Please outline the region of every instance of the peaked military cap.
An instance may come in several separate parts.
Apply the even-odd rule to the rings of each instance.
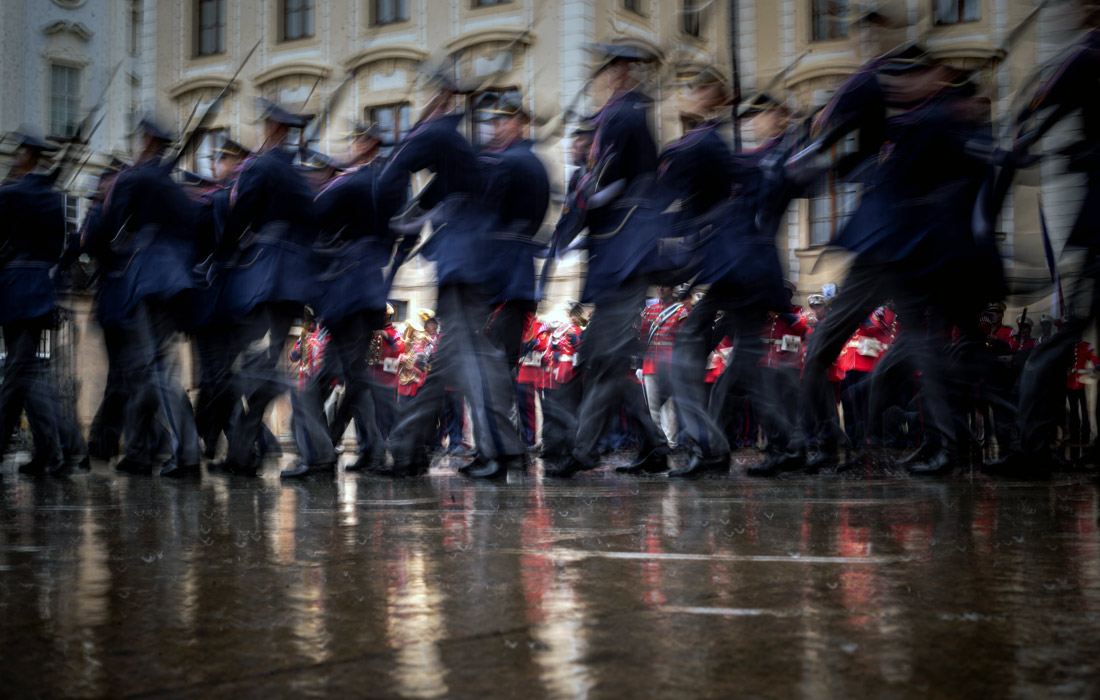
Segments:
[[[1040,317],[1040,323],[1054,323],[1055,319],[1052,315],[1047,313],[1043,313]]]
[[[158,122],[156,118],[150,115],[146,115],[141,118],[138,123],[138,131],[157,140],[167,142],[173,141],[175,137],[165,128]]]
[[[252,152],[241,144],[231,139],[227,139],[213,151],[217,154],[235,157],[247,157]]]
[[[51,152],[57,150],[57,146],[50,143],[28,127],[24,127],[21,131],[16,132],[12,132],[11,136],[18,142],[18,148],[22,148],[42,152]]]
[[[766,93],[758,93],[741,105],[738,111],[738,117],[743,118],[756,115],[783,106],[778,100]]]
[[[331,156],[311,149],[307,148],[302,150],[301,165],[305,168],[311,170],[323,170],[329,168],[337,169],[338,170],[342,169],[341,165],[334,160]]]
[[[363,138],[372,138],[381,141],[386,132],[374,122],[367,123],[357,122],[353,122],[351,129],[348,134],[348,137],[353,140],[357,140]]]
[[[1001,301],[997,301],[989,304],[986,311],[996,311],[1002,313],[1004,313],[1007,307],[1005,303]]]
[[[807,296],[807,304],[811,307],[822,306],[826,305],[826,298],[821,294],[812,294]]]
[[[506,98],[495,106],[478,110],[479,114],[489,119],[502,117],[506,118],[521,115],[525,117],[529,117],[528,113],[523,106],[521,101],[514,98]]]
[[[292,128],[304,128],[312,119],[312,115],[295,114],[283,108],[272,101],[261,98],[259,102],[261,114],[260,119],[263,121],[269,121],[285,125]]]
[[[592,74],[596,75],[602,72],[615,63],[624,62],[638,62],[645,63],[657,61],[658,57],[652,52],[640,46],[599,43],[588,44],[589,50],[601,56]]]
[[[930,56],[922,47],[915,43],[908,43],[886,54],[881,58],[881,62],[877,69],[879,73],[890,75],[899,75],[914,70],[931,67],[933,63]]]

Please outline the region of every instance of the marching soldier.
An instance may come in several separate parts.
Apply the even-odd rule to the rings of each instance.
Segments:
[[[1068,402],[1068,443],[1074,446],[1086,445],[1090,440],[1091,424],[1086,395],[1087,385],[1095,382],[1096,373],[1100,365],[1100,359],[1091,344],[1081,339],[1074,348],[1072,365],[1066,379],[1066,395]]]
[[[384,439],[378,425],[371,390],[370,352],[375,333],[385,325],[386,293],[383,269],[391,260],[395,243],[387,223],[404,202],[399,196],[383,200],[376,197],[376,181],[382,169],[371,165],[381,144],[381,131],[373,126],[357,125],[352,138],[352,167],[326,185],[314,199],[314,215],[320,231],[315,251],[324,267],[317,279],[318,314],[325,319],[331,335],[330,362],[309,384],[305,406],[323,419],[323,391],[335,380],[345,384],[344,401],[355,418],[360,444],[360,457],[346,470],[357,471],[383,467],[385,457]],[[307,463],[301,475],[312,471]]]
[[[43,329],[50,327],[55,301],[54,285],[49,271],[59,260],[65,245],[64,213],[60,194],[53,189],[51,177],[39,167],[43,156],[55,150],[47,142],[26,133],[19,135],[19,146],[11,179],[0,187],[0,319],[7,353],[0,393],[0,459],[6,452],[12,431],[24,409],[34,438],[34,454],[30,462],[19,467],[23,474],[59,476],[67,474],[84,455],[66,457],[62,448],[57,395],[50,383],[47,362],[36,357]]]
[[[837,430],[837,417],[828,379],[829,368],[860,323],[888,297],[897,300],[904,333],[922,333],[920,356],[923,406],[930,447],[928,460],[909,466],[912,473],[935,474],[951,471],[960,459],[954,411],[947,397],[944,357],[930,344],[966,316],[980,285],[974,261],[988,262],[972,230],[973,211],[987,166],[967,151],[966,144],[983,132],[980,126],[968,120],[965,87],[952,87],[959,77],[947,66],[933,63],[921,49],[911,46],[869,63],[842,87],[814,121],[814,143],[788,162],[797,171],[807,172],[806,165],[855,128],[860,130],[861,157],[877,153],[862,176],[871,178],[876,186],[865,189],[858,208],[838,235],[835,243],[855,255],[828,319],[817,328],[807,350],[802,384],[812,422],[811,441],[814,450],[806,462],[811,471],[837,463],[836,451],[827,438]],[[887,108],[901,111],[887,121]]]
[[[869,388],[865,383],[897,337],[898,329],[897,317],[889,307],[881,306],[873,312],[867,320],[862,323],[847,343],[838,360],[839,369],[845,374],[840,387],[840,400],[844,412],[845,430],[850,444],[855,451],[860,451],[866,441],[869,416],[867,411]]]
[[[371,392],[374,399],[375,412],[380,431],[384,439],[388,439],[397,411],[398,370],[400,358],[405,349],[404,340],[393,324],[395,312],[393,305],[386,303],[386,318],[382,329],[375,332],[369,357],[372,374]]]
[[[505,352],[495,347],[483,332],[495,298],[499,298],[495,266],[486,258],[492,222],[483,209],[483,182],[472,147],[457,131],[462,115],[451,113],[457,88],[443,81],[417,127],[399,145],[377,181],[375,197],[407,189],[410,175],[427,168],[436,176],[418,198],[417,205],[426,217],[414,219],[411,228],[418,230],[425,218],[431,221],[433,236],[422,244],[421,253],[435,262],[438,285],[438,315],[444,328],[432,371],[414,399],[401,410],[390,439],[394,476],[414,476],[426,473],[429,465],[424,443],[435,425],[447,384],[452,386],[469,401],[479,455],[484,461],[471,476],[503,478],[509,466],[522,467],[524,450],[520,439],[509,419],[514,394]]]
[[[230,319],[220,313],[219,285],[208,284],[205,279],[200,281],[191,298],[191,323],[200,373],[199,390],[195,409],[196,425],[204,445],[204,456],[211,461],[215,457],[218,440],[221,434],[228,434],[234,411],[239,405],[240,392],[232,371],[232,337],[234,330]],[[214,253],[227,223],[230,206],[230,194],[240,168],[251,152],[236,141],[227,138],[215,151],[214,170],[216,184],[207,191],[199,204],[197,228],[197,260],[206,260]]]
[[[632,380],[627,363],[638,341],[632,330],[648,286],[648,267],[653,261],[659,227],[644,214],[634,219],[634,204],[650,187],[657,168],[657,150],[647,120],[652,101],[639,90],[638,66],[653,59],[647,52],[630,47],[603,45],[603,61],[596,74],[604,77],[611,97],[593,119],[597,125],[586,170],[565,213],[585,212],[588,231],[588,269],[582,301],[598,306],[585,332],[581,361],[585,374],[572,456],[545,469],[546,476],[564,478],[598,467],[599,441],[613,413],[623,406],[631,422],[638,428],[640,443],[636,460],[616,470],[627,473],[667,471],[668,444],[645,408],[641,387]],[[571,235],[565,235],[562,242],[568,244]]]
[[[244,162],[230,196],[230,206],[225,230],[214,252],[210,274],[215,281],[221,275],[223,310],[236,325],[230,356],[240,359],[240,386],[247,408],[234,419],[226,458],[214,467],[238,475],[255,476],[261,465],[261,442],[264,414],[270,402],[291,388],[279,369],[283,348],[293,322],[314,290],[310,253],[317,232],[310,190],[293,164],[293,154],[284,145],[290,128],[303,128],[308,120],[267,101],[263,102],[263,140],[258,151]],[[301,463],[287,472],[288,478],[335,471],[336,456],[319,408],[308,404],[315,395],[292,393],[295,409],[295,435]]]
[[[167,426],[170,456],[160,472],[162,476],[183,477],[199,475],[199,449],[192,408],[174,370],[175,334],[183,322],[178,312],[180,298],[192,288],[192,269],[195,263],[194,206],[160,160],[163,152],[174,139],[150,118],[140,121],[141,146],[133,166],[118,175],[104,204],[102,226],[87,232],[86,248],[99,258],[102,270],[96,310],[101,325],[119,336],[119,377],[129,394],[126,424],[126,455],[116,466],[116,470],[147,475],[154,469],[162,436],[161,421]]]

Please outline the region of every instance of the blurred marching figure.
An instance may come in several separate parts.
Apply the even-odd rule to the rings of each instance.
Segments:
[[[986,465],[986,472],[1015,475],[1046,474],[1053,468],[1066,466],[1063,459],[1052,450],[1065,400],[1064,378],[1073,365],[1076,347],[1100,311],[1100,93],[1095,89],[1096,77],[1100,73],[1100,13],[1094,3],[1083,2],[1078,5],[1083,27],[1090,29],[1075,45],[1069,48],[1017,117],[1017,133],[1013,151],[1005,155],[1006,163],[1002,175],[1009,183],[1015,168],[1032,166],[1044,157],[1030,152],[1048,131],[1071,114],[1079,114],[1084,137],[1063,149],[1058,155],[1068,156],[1068,169],[1086,175],[1087,190],[1065,247],[1085,251],[1084,282],[1092,285],[1091,292],[1085,292],[1083,285],[1070,294],[1069,312],[1085,315],[1069,316],[1061,332],[1040,344],[1032,353],[1021,374],[1017,410],[1020,444],[1001,460]],[[1100,464],[1100,452],[1093,446],[1080,458],[1083,464]]]
[[[324,389],[335,380],[345,385],[343,401],[355,419],[360,451],[359,459],[346,467],[351,471],[382,468],[385,460],[385,446],[375,413],[375,403],[371,394],[372,369],[369,363],[374,336],[385,324],[387,291],[382,269],[390,262],[394,249],[394,238],[389,230],[388,221],[404,204],[404,190],[396,190],[387,197],[379,197],[376,184],[382,168],[373,163],[381,145],[381,131],[377,126],[357,124],[352,133],[352,166],[323,187],[314,202],[314,214],[319,231],[314,252],[320,262],[316,293],[319,314],[324,318],[331,335],[328,363],[310,380],[307,390],[306,410],[319,411],[316,419],[323,422]],[[307,475],[311,470],[308,464],[295,475]]]
[[[219,293],[220,286],[202,280],[191,293],[189,325],[194,341],[199,368],[199,391],[195,408],[196,425],[204,446],[204,457],[211,460],[215,458],[219,438],[223,433],[228,438],[233,412],[239,408],[241,392],[232,370],[233,357],[231,340],[234,330],[231,319],[224,315]],[[230,206],[230,194],[240,168],[250,151],[237,142],[228,139],[215,150],[214,171],[216,183],[204,192],[198,203],[196,235],[197,260],[207,260],[213,255],[227,223]]]
[[[74,444],[67,449],[57,395],[49,377],[48,359],[38,357],[39,344],[44,330],[51,327],[54,310],[55,290],[50,271],[59,261],[65,246],[65,223],[61,195],[52,187],[53,177],[41,167],[43,157],[55,149],[38,137],[25,132],[17,135],[18,143],[16,161],[9,178],[0,187],[0,290],[0,325],[3,331],[6,354],[3,380],[0,389],[0,460],[7,451],[12,434],[24,409],[34,441],[34,452],[31,460],[19,467],[20,474],[64,476],[85,459],[84,446]]]
[[[951,68],[934,62],[917,46],[908,46],[868,63],[847,81],[813,122],[814,143],[789,161],[792,171],[804,178],[813,177],[822,160],[831,161],[828,150],[844,136],[858,130],[859,151],[847,160],[861,166],[858,177],[875,186],[866,188],[857,209],[834,242],[855,255],[827,319],[817,327],[807,349],[802,385],[811,422],[809,470],[837,465],[838,421],[827,372],[852,334],[877,306],[892,297],[905,334],[921,334],[913,343],[921,370],[921,394],[926,438],[921,459],[908,466],[913,474],[949,473],[960,461],[960,437],[966,427],[948,399],[949,376],[963,378],[957,357],[950,366],[941,349],[949,343],[952,327],[972,328],[979,296],[1000,283],[1000,258],[991,242],[976,239],[970,226],[978,192],[986,175],[986,164],[966,147],[989,140],[988,127],[973,120],[967,83]],[[887,119],[887,109],[898,111]]]
[[[99,459],[108,460],[117,457],[122,437],[127,400],[124,383],[119,376],[120,366],[118,359],[119,334],[103,329],[108,363],[104,392],[89,429],[88,448],[90,456]],[[110,164],[100,173],[98,182],[80,231],[80,249],[84,248],[88,232],[97,230],[101,223],[105,199],[115,178],[127,164],[114,157]]]
[[[495,307],[486,331],[495,346],[503,351],[510,368],[520,366],[525,329],[536,308],[536,284],[534,266],[535,239],[544,220],[549,203],[549,178],[545,167],[532,150],[533,142],[526,136],[532,118],[519,100],[508,98],[494,108],[479,110],[479,117],[492,123],[493,137],[489,145],[479,156],[478,163],[482,170],[485,208],[494,218],[492,225],[493,265],[496,271],[495,296],[491,301]],[[526,389],[527,384],[517,382],[514,388],[525,448],[533,448],[535,441],[535,412],[534,389]],[[478,478],[502,476],[477,465],[468,466],[463,472]],[[476,463],[481,463],[480,449]]]
[[[622,407],[639,434],[638,456],[632,463],[616,468],[621,473],[659,472],[667,470],[668,444],[646,410],[642,390],[630,374],[628,362],[638,344],[634,324],[642,307],[657,252],[657,239],[663,234],[654,201],[647,198],[655,176],[657,149],[648,123],[651,100],[640,91],[640,65],[654,59],[647,51],[632,47],[599,44],[603,59],[595,74],[605,79],[610,97],[594,118],[596,128],[586,170],[562,213],[575,222],[568,230],[558,229],[558,250],[565,250],[583,226],[587,226],[588,269],[582,301],[597,305],[586,329],[579,360],[584,373],[582,398],[577,417],[577,431],[569,458],[545,468],[546,476],[564,478],[599,466],[598,444],[612,415]]]
[[[397,407],[399,358],[404,350],[404,339],[393,325],[394,307],[387,302],[384,326],[373,334],[367,359],[370,375],[370,392],[378,428],[383,440],[387,439]],[[330,435],[339,454],[343,449],[341,442],[349,424],[355,419],[357,438],[360,443],[360,452],[368,433],[353,414],[353,407],[346,399],[342,399],[330,424]]]
[[[308,120],[265,100],[262,104],[263,141],[258,151],[244,162],[231,193],[227,223],[210,262],[207,276],[219,285],[224,312],[235,325],[228,354],[240,363],[239,386],[247,407],[234,418],[226,458],[213,468],[254,477],[260,468],[264,413],[272,401],[292,388],[279,369],[283,348],[292,324],[313,291],[310,253],[316,234],[312,197],[304,179],[292,163],[294,155],[284,144],[291,128],[303,128]],[[322,407],[313,405],[317,395],[291,390],[295,436],[301,463],[285,473],[289,478],[317,472],[335,473],[336,456],[325,424],[321,419]]]
[[[776,397],[767,395],[760,361],[764,351],[759,335],[768,311],[784,308],[785,294],[768,211],[777,188],[774,177],[764,174],[782,161],[772,156],[781,146],[778,140],[768,142],[754,158],[736,161],[717,132],[722,121],[713,117],[702,122],[662,153],[658,180],[659,204],[679,202],[675,231],[684,239],[685,276],[694,277],[697,284],[710,284],[709,292],[692,308],[675,341],[672,362],[676,400],[693,445],[689,464],[670,473],[671,477],[692,477],[729,470],[730,445],[722,422],[731,396],[747,396],[761,423],[775,431],[775,444],[787,445],[790,427],[776,408]],[[696,113],[715,116],[729,102],[730,92],[724,78],[713,68],[704,69],[690,82]],[[707,398],[706,361],[725,336],[731,340],[730,355]]]
[[[102,219],[86,231],[84,248],[99,260],[101,271],[96,313],[106,336],[114,336],[118,374],[127,395],[125,430],[126,455],[115,467],[121,471],[148,475],[159,462],[161,438],[167,435],[169,455],[160,472],[162,476],[198,476],[200,454],[192,407],[177,377],[175,336],[184,321],[179,308],[192,284],[191,271],[195,263],[194,207],[180,186],[172,180],[161,155],[174,138],[148,117],[140,122],[141,145],[133,166],[118,174],[104,203]]]
[[[427,169],[435,176],[395,225],[407,233],[417,233],[425,221],[431,221],[432,236],[421,245],[422,255],[435,262],[438,285],[438,316],[444,328],[432,370],[414,398],[401,408],[389,440],[394,465],[387,473],[394,476],[417,476],[427,473],[429,462],[424,443],[436,424],[446,385],[452,386],[469,402],[479,455],[483,462],[469,475],[490,478],[504,477],[509,466],[522,467],[523,445],[509,418],[514,396],[507,358],[483,333],[493,300],[499,298],[501,273],[516,263],[509,254],[524,245],[520,242],[493,238],[493,215],[485,210],[483,182],[472,147],[457,131],[462,114],[451,114],[457,87],[440,77],[437,93],[426,108],[420,122],[398,147],[376,183],[376,197],[382,198],[407,188],[410,174]],[[486,255],[487,250],[503,248],[501,256]]]
[[[528,321],[524,332],[520,360],[515,379],[517,408],[522,437],[528,450],[536,451],[539,429],[537,418],[538,404],[545,403],[544,394],[552,380],[550,363],[547,362],[551,341],[552,327],[543,322],[532,312],[528,317]]]

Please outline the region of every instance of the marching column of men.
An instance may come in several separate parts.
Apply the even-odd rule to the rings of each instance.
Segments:
[[[1087,441],[1089,420],[1082,383],[1100,361],[1081,336],[1098,308],[1094,297],[1079,305],[1086,317],[1042,315],[1037,339],[1025,308],[1013,332],[1002,325],[1007,289],[991,230],[1007,181],[1038,159],[1029,151],[1045,132],[1075,108],[1084,116],[1086,141],[1069,150],[1072,167],[1087,174],[1090,189],[1069,243],[1087,250],[1087,273],[1095,282],[1100,102],[1084,85],[1100,74],[1100,41],[1093,29],[1043,85],[1022,115],[1014,150],[997,152],[971,78],[910,44],[867,63],[810,120],[796,121],[787,106],[764,94],[735,109],[736,119],[752,119],[760,148],[734,154],[721,134],[732,99],[731,85],[716,67],[702,67],[685,85],[691,116],[683,137],[658,150],[650,125],[652,102],[641,89],[652,54],[634,46],[602,45],[595,75],[608,94],[606,103],[572,132],[574,171],[550,242],[538,236],[550,199],[550,181],[529,137],[533,117],[522,100],[508,98],[474,114],[491,125],[492,139],[478,150],[461,134],[457,84],[441,76],[418,122],[385,162],[377,156],[385,135],[375,127],[355,126],[346,167],[311,152],[320,167],[305,177],[286,138],[309,119],[265,102],[261,146],[253,153],[230,140],[217,152],[216,181],[200,191],[181,186],[164,151],[175,139],[152,120],[142,120],[135,164],[106,174],[81,233],[81,245],[99,264],[96,310],[109,353],[108,388],[92,431],[91,454],[109,458],[124,436],[121,471],[178,477],[198,475],[200,455],[213,460],[223,434],[228,448],[212,469],[253,477],[277,446],[264,425],[265,411],[280,394],[290,393],[298,461],[283,478],[335,473],[345,426],[355,424],[359,457],[345,468],[394,478],[425,475],[441,419],[451,423],[449,449],[464,451],[463,412],[477,449],[461,474],[493,480],[525,467],[525,454],[540,439],[545,476],[564,479],[600,466],[601,438],[624,418],[638,455],[615,470],[629,475],[667,472],[671,447],[682,446],[691,456],[668,476],[680,479],[727,472],[739,444],[765,445],[749,476],[852,468],[867,463],[868,447],[894,444],[903,414],[919,424],[917,450],[899,463],[916,475],[944,474],[969,463],[982,440],[994,434],[1002,459],[982,467],[999,474],[1062,467],[1053,430],[1070,399],[1069,440]],[[0,399],[1,453],[25,410],[36,449],[26,473],[62,474],[83,463],[89,448],[61,417],[37,343],[54,310],[53,268],[63,256],[64,226],[60,197],[41,164],[49,144],[23,134],[16,168],[0,192],[0,317],[8,353]],[[782,274],[776,240],[783,212],[825,177],[863,184],[860,201],[832,243],[853,255],[836,297],[810,295],[803,310]],[[421,312],[427,328],[398,333],[386,301],[397,269],[416,254],[436,264],[438,313]],[[324,361],[310,366],[297,387],[280,368],[287,334],[307,303],[327,332]],[[536,314],[552,262],[579,249],[588,253],[582,303],[573,302],[553,320]],[[195,339],[201,381],[194,412],[178,379],[174,343],[182,331]],[[411,176],[426,169],[434,176],[412,202],[405,203]],[[344,386],[336,417],[326,417],[325,401],[336,384]],[[858,147],[838,158],[836,144],[851,139]]]

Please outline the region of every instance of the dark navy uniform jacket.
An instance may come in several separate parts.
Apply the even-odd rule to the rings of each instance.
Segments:
[[[533,141],[521,140],[502,150],[482,153],[479,159],[484,171],[486,210],[494,214],[488,263],[494,265],[498,271],[495,277],[500,290],[495,301],[517,300],[528,301],[534,300],[535,280],[533,256],[536,236],[545,218],[550,196],[549,179],[545,166],[532,151]]]
[[[15,182],[0,186],[0,286],[0,323],[38,318],[49,314],[54,306],[54,286],[50,277],[50,268],[57,263],[65,245],[65,221],[61,195],[52,188],[48,175],[32,173]]]
[[[669,145],[661,154],[657,180],[658,206],[663,209],[674,202],[679,201],[678,211],[672,215],[675,238],[683,240],[685,260],[676,261],[682,269],[679,280],[695,278],[697,283],[720,284],[744,303],[771,307],[786,300],[782,285],[782,275],[773,235],[761,235],[755,224],[765,180],[758,162],[737,162],[718,132],[720,122],[708,120],[690,131],[680,140]]]
[[[494,270],[486,264],[488,231],[492,218],[483,208],[481,177],[476,156],[470,144],[457,130],[462,115],[444,115],[424,121],[400,143],[379,177],[376,186],[376,201],[397,202],[407,190],[410,174],[427,169],[435,176],[419,196],[421,208],[430,210],[438,204],[447,203],[432,218],[433,234],[420,249],[425,258],[435,261],[438,284],[489,284]]]
[[[906,263],[906,268],[916,274],[923,274],[961,256],[973,254],[972,217],[978,191],[987,173],[986,164],[966,152],[966,143],[978,135],[977,127],[964,121],[960,101],[949,93],[888,119],[886,135],[856,211],[837,236],[835,244],[857,254],[857,260],[874,264]]]
[[[231,192],[229,210],[224,232],[217,244],[215,260],[226,271],[221,300],[226,313],[232,318],[241,318],[261,303],[302,304],[309,300],[313,289],[311,249],[317,231],[313,216],[313,196],[305,180],[293,165],[293,154],[277,147],[246,159]]]
[[[598,178],[600,188],[624,179],[626,186],[624,193],[611,205],[587,210],[589,260],[583,302],[595,302],[616,290],[627,278],[648,272],[646,262],[652,263],[657,240],[662,233],[649,194],[657,166],[657,149],[649,125],[650,98],[636,91],[629,91],[613,97],[594,118],[596,125],[589,166],[579,186],[581,196],[576,205],[588,208],[582,199]]]
[[[117,326],[127,321],[140,302],[147,299],[169,300],[192,286],[192,270],[195,264],[194,227],[194,205],[177,182],[172,180],[167,169],[154,159],[122,171],[114,182],[104,204],[102,224],[94,230],[90,227],[86,248],[99,259],[102,269],[97,310],[101,324],[107,327]]]
[[[336,325],[351,314],[366,310],[384,309],[386,302],[382,271],[389,261],[393,247],[393,238],[388,229],[389,218],[395,214],[401,202],[397,201],[379,206],[375,201],[375,182],[382,169],[369,163],[347,172],[329,182],[315,198],[314,212],[319,230],[318,245],[315,250],[319,262],[317,311],[331,327]]]

